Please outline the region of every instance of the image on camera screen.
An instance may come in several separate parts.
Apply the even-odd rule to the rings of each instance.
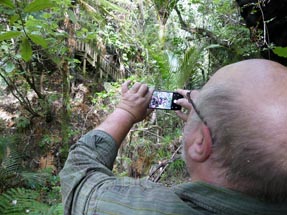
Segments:
[[[155,91],[153,94],[149,107],[151,108],[164,109],[171,109],[173,96],[173,93],[169,92],[161,92]]]

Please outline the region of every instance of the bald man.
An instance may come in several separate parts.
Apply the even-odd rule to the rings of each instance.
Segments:
[[[181,184],[170,188],[142,179],[122,178],[114,176],[112,172],[113,163],[121,143],[134,124],[144,119],[149,112],[148,105],[151,99],[152,91],[147,85],[138,83],[129,88],[129,82],[124,83],[122,87],[122,97],[118,106],[105,121],[92,131],[85,135],[72,147],[64,168],[60,173],[65,214],[77,215],[82,214],[105,215],[109,214],[142,215],[146,214],[193,215],[223,214],[230,215],[282,215],[287,214],[287,93],[284,86],[287,82],[287,69],[278,63],[265,60],[247,60],[221,68],[200,91],[177,90],[186,97],[176,102],[190,111],[188,115],[177,111],[178,116],[186,122],[183,135],[184,139],[183,156],[192,179],[191,183]]]

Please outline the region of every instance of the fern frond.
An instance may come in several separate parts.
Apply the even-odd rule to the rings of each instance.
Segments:
[[[1,164],[0,169],[0,193],[13,186],[18,183],[19,183],[20,179],[20,175],[19,175],[21,167],[22,155],[14,151],[10,151],[8,156],[4,158]]]
[[[15,148],[15,144],[19,141],[18,137],[16,135],[12,135],[10,136],[4,136],[0,137],[0,162],[7,156],[8,148],[8,147],[13,149]]]
[[[15,151],[10,151],[9,155],[4,159],[1,165],[3,168],[7,169],[7,171],[13,172],[18,170],[20,168],[22,159],[23,157],[22,155]]]
[[[8,142],[6,139],[6,137],[0,137],[0,163],[4,157],[5,156],[7,152],[7,148]]]
[[[61,203],[57,205],[51,207],[45,215],[63,215],[63,210],[64,212],[63,205]]]
[[[43,186],[47,183],[48,179],[51,175],[51,173],[45,172],[32,172],[22,171],[21,173],[21,177],[25,183],[27,187],[34,189]]]
[[[7,215],[14,214],[12,215],[28,214],[26,213],[33,214],[37,215],[36,214],[40,215],[45,214],[49,211],[49,206],[38,201],[39,197],[40,199],[40,194],[35,191],[22,188],[18,188],[14,189],[11,189],[6,192],[0,196],[0,214]]]

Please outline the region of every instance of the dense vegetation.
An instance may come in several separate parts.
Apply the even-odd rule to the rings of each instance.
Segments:
[[[216,70],[224,65],[240,60],[259,56],[260,49],[250,39],[249,31],[240,15],[240,9],[235,2],[222,0],[170,0],[132,1],[124,0],[106,1],[79,0],[75,1],[63,0],[0,0],[0,74],[1,78],[0,109],[0,214],[62,214],[59,179],[58,174],[64,164],[69,148],[82,134],[98,125],[105,116],[114,108],[119,96],[119,87],[124,80],[142,81],[159,89],[172,90],[179,88],[200,88]],[[155,111],[148,119],[136,125],[129,134],[115,164],[115,174],[136,177],[148,177],[152,180],[159,181],[168,185],[187,179],[183,162],[180,158],[181,136],[182,124],[171,111]],[[80,48],[84,43],[86,48]]]

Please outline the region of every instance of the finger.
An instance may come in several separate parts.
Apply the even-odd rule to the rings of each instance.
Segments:
[[[175,112],[179,118],[183,120],[185,123],[187,120],[188,116],[189,115],[180,111],[175,111]]]
[[[198,95],[199,94],[199,90],[191,90],[177,89],[176,92],[177,92],[183,96],[186,97],[188,92],[190,92],[190,95],[191,99],[195,99]]]
[[[179,105],[186,109],[191,110],[192,109],[192,105],[190,104],[186,98],[183,98],[176,100],[173,102]]]
[[[131,80],[129,80],[125,81],[122,85],[121,91],[123,95],[125,93],[130,89],[128,88],[130,83],[131,83]]]
[[[137,82],[136,82],[130,90],[131,92],[136,93],[139,89],[141,87],[141,83]]]
[[[185,97],[187,93],[188,91],[189,93],[189,90],[179,89],[177,89],[176,92],[178,92],[180,94]]]
[[[148,92],[146,96],[149,100],[151,100],[154,90],[154,88],[150,88],[149,87]]]
[[[154,89],[152,88],[151,90],[149,87],[148,91],[145,96],[146,101],[147,105],[148,107],[151,101]]]
[[[139,95],[144,96],[147,94],[148,90],[148,86],[146,84],[142,84],[139,89],[138,91]]]

